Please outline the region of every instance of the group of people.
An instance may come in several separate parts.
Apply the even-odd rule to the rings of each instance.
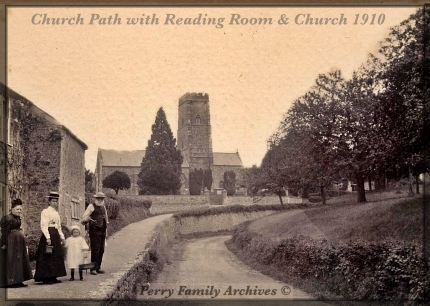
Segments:
[[[91,269],[90,274],[95,275],[105,273],[100,269],[104,252],[108,220],[108,215],[104,203],[105,196],[101,191],[94,195],[95,203],[88,205],[80,222],[87,227],[90,239],[90,248],[81,234],[80,227],[76,224],[71,226],[70,230],[71,236],[66,239],[61,227],[61,220],[58,211],[60,194],[56,192],[51,192],[48,197],[49,206],[42,211],[40,221],[41,235],[36,254],[36,269],[33,281],[51,285],[62,281],[57,278],[67,276],[66,267],[70,269],[70,281],[75,280],[75,270],[79,270],[79,279],[83,280],[82,270],[86,267],[83,265],[87,258],[89,249],[91,249]],[[11,213],[1,218],[1,251],[0,256],[2,272],[0,282],[1,287],[27,287],[24,282],[33,278],[25,238],[21,230],[22,203],[21,199],[14,199],[11,206]],[[66,250],[66,259],[64,255],[63,246]]]

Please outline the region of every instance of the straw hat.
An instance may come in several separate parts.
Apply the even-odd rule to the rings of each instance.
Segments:
[[[106,198],[106,195],[102,192],[97,192],[94,196],[94,198]]]

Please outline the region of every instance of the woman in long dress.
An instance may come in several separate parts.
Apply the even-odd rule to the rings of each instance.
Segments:
[[[43,210],[41,214],[41,220],[40,222],[42,233],[39,243],[36,256],[36,271],[33,279],[37,282],[42,282],[45,284],[52,284],[62,282],[56,278],[67,275],[64,262],[64,256],[63,245],[65,242],[65,238],[61,228],[61,223],[60,216],[58,212],[58,206],[59,194],[56,192],[51,192],[48,197],[49,207]],[[47,246],[53,247],[52,252],[47,252]]]
[[[25,287],[28,286],[22,282],[32,279],[32,274],[24,235],[21,230],[22,201],[19,199],[12,200],[11,213],[3,217],[0,222],[2,235],[1,240],[2,273],[1,285],[9,287]]]

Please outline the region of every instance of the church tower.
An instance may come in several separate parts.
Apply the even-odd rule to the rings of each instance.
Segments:
[[[213,157],[211,133],[209,98],[208,94],[200,93],[185,93],[179,100],[178,119],[177,146],[188,163],[191,171],[195,169],[212,169],[213,163]]]

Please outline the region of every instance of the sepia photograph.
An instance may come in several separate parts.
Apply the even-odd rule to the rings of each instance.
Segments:
[[[0,180],[1,229],[0,270],[1,300],[7,305],[216,305],[352,305],[373,302],[385,305],[423,305],[430,300],[430,265],[428,190],[430,165],[429,142],[430,8],[421,4],[409,5],[253,5],[182,5],[56,5],[4,5],[4,70],[1,82],[1,159]]]

